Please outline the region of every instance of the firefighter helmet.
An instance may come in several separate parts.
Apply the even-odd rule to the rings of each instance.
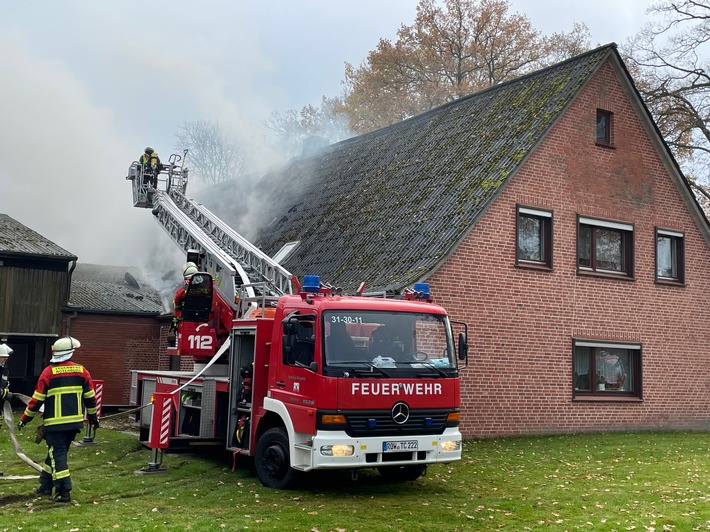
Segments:
[[[154,149],[151,147],[149,146],[145,148],[144,152],[149,155],[153,154],[154,153]]]
[[[187,266],[183,271],[183,277],[186,279],[190,278],[192,275],[198,272],[198,269],[194,266]]]
[[[7,345],[3,343],[1,344],[0,345],[0,357],[8,357],[12,354],[13,350]]]
[[[52,345],[52,358],[50,359],[50,363],[57,363],[69,360],[72,356],[75,349],[81,346],[80,342],[73,337],[67,336],[59,339]]]

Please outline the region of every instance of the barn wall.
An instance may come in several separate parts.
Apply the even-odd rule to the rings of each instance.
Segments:
[[[66,305],[68,297],[69,276],[66,262],[58,263],[46,262],[46,268],[37,266],[30,261],[2,259],[3,267],[0,267],[0,332],[12,334],[59,334],[61,323],[61,307]],[[63,271],[56,268],[62,267]]]

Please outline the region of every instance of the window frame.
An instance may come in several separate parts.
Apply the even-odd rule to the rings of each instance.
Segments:
[[[554,220],[553,211],[548,209],[544,209],[517,204],[516,209],[515,265],[519,267],[547,270],[552,270],[553,266],[553,226]],[[521,216],[536,218],[540,221],[541,233],[541,260],[537,260],[521,258],[519,242],[520,236],[520,222]]]
[[[577,273],[583,275],[587,275],[629,280],[634,280],[634,235],[635,229],[633,223],[600,219],[587,216],[577,215],[576,259]],[[597,237],[594,230],[610,230],[621,233],[622,253],[622,262],[625,266],[621,271],[611,270],[597,267],[596,244]],[[589,266],[580,266],[580,240],[583,227],[591,227],[589,247]]]
[[[655,283],[679,286],[685,286],[685,233],[680,231],[656,227],[654,233],[655,257],[654,271]],[[675,252],[675,257],[671,256],[672,262],[674,258],[677,275],[674,277],[668,277],[659,275],[658,267],[659,265],[659,257],[658,240],[660,236],[672,238],[673,248]]]
[[[605,147],[614,147],[613,122],[614,113],[608,110],[597,107],[596,111],[595,134],[596,144]],[[599,135],[599,130],[600,118],[605,119],[606,124],[604,137]]]
[[[280,265],[289,257],[298,246],[300,244],[300,240],[285,243],[282,247],[272,258],[273,261]]]
[[[594,400],[627,400],[632,399],[640,401],[643,397],[642,375],[643,345],[639,342],[626,342],[580,339],[573,338],[572,345],[572,393],[573,399]],[[599,388],[597,378],[596,358],[598,349],[621,349],[629,351],[629,359],[631,363],[630,378],[633,388],[628,390],[607,390],[605,385],[603,390]],[[577,347],[586,347],[590,348],[588,373],[589,383],[589,389],[579,389],[576,380],[579,376],[575,374],[575,363],[576,351]]]

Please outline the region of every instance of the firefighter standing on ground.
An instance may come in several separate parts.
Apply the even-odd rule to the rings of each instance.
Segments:
[[[13,351],[10,347],[3,343],[0,346],[0,419],[2,419],[2,415],[1,413],[4,407],[5,400],[9,400],[12,395],[9,390],[9,372],[6,365],[10,355]],[[0,476],[2,476],[4,472],[0,472]]]
[[[52,347],[53,354],[49,365],[42,371],[33,395],[18,424],[20,430],[31,421],[44,403],[44,424],[48,453],[39,480],[39,487],[34,491],[39,495],[51,495],[54,487],[55,493],[50,499],[56,502],[70,502],[71,479],[67,461],[67,453],[72,442],[83,427],[84,415],[82,409],[82,403],[85,408],[89,422],[95,428],[99,427],[94,389],[90,374],[82,365],[70,361],[75,349],[80,347],[80,342],[72,337],[64,337],[57,340]]]

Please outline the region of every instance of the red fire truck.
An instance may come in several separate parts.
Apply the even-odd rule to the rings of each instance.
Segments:
[[[151,208],[159,223],[185,251],[198,270],[189,280],[173,355],[193,357],[194,371],[133,371],[132,402],[138,406],[154,400],[140,415],[141,439],[155,452],[149,468],[159,469],[162,450],[216,444],[235,454],[253,457],[258,478],[267,487],[288,488],[301,472],[328,469],[350,469],[354,479],[362,468],[376,468],[383,477],[412,481],[425,472],[429,464],[452,462],[461,458],[459,364],[467,364],[467,325],[450,321],[444,309],[433,303],[427,283],[417,283],[399,299],[364,293],[364,283],[354,295],[344,295],[315,276],[305,276],[302,287],[297,279],[200,205],[184,196],[188,172],[175,155],[159,180],[165,191],[144,187],[137,162],[129,170],[136,206]]]

